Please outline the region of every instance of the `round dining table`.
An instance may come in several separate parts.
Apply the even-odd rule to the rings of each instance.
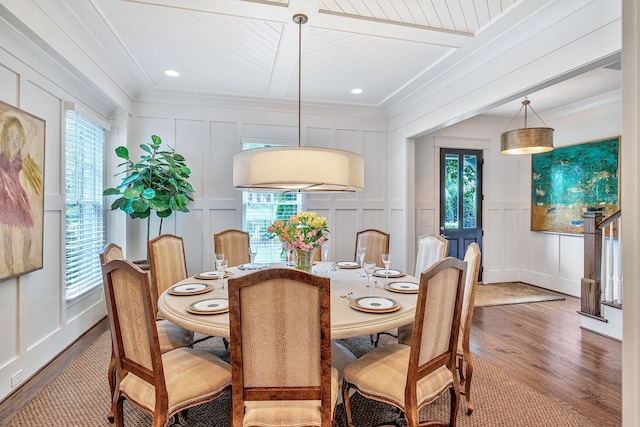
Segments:
[[[353,307],[358,298],[369,295],[368,279],[362,276],[359,268],[337,268],[328,263],[317,263],[314,267],[314,272],[331,278],[331,339],[335,340],[387,331],[411,323],[414,319],[417,297],[416,293],[392,292],[383,285],[388,282],[379,270],[372,279],[371,295],[393,300],[400,308],[389,312],[367,312]],[[175,295],[171,293],[171,288],[160,295],[158,302],[158,310],[162,317],[186,329],[208,335],[226,338],[230,337],[228,312],[217,314],[200,314],[189,310],[191,305],[201,300],[213,298],[227,298],[227,284],[228,278],[224,279],[224,290],[220,289],[219,279],[201,279],[202,273],[176,283],[179,285],[192,283],[209,284],[212,289],[205,293],[192,295]],[[393,282],[408,282],[417,284],[419,280],[409,275],[403,275],[399,277],[391,277],[387,280],[394,289]],[[230,278],[252,273],[254,271],[237,267],[227,269]],[[286,267],[285,263],[264,264],[264,268]]]

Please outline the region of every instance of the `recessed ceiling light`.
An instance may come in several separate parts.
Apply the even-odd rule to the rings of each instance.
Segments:
[[[356,88],[351,90],[351,93],[355,94],[359,94],[363,93],[363,90],[359,88]]]
[[[164,71],[164,74],[171,77],[176,77],[180,76],[180,73],[178,71],[170,69],[168,69]]]

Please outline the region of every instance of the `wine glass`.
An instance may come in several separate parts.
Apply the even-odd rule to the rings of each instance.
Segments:
[[[217,270],[217,266],[218,262],[219,262],[225,259],[225,254],[223,253],[215,253],[215,262],[216,268]]]
[[[385,273],[386,283],[388,283],[389,268],[391,264],[392,258],[392,254],[388,253],[383,253],[382,256],[382,261],[385,267]]]
[[[252,269],[254,266],[255,268],[255,258],[257,254],[257,249],[250,247],[249,249],[250,261]]]
[[[376,263],[374,262],[367,262],[365,263],[364,264],[364,271],[368,280],[369,296],[372,296],[371,292],[372,286],[371,282],[372,280],[372,276],[374,272],[376,267]]]
[[[362,246],[359,246],[357,250],[357,256],[360,263],[361,268],[361,272],[360,277],[365,277],[366,275],[363,268],[365,253],[366,255],[366,247]]]
[[[220,293],[224,293],[224,277],[226,273],[226,269],[228,266],[228,260],[219,260],[221,261],[216,260],[216,269],[218,272],[218,276],[220,284],[218,292]]]

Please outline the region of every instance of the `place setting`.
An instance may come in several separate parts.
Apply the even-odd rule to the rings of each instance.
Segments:
[[[193,314],[218,314],[227,313],[229,310],[229,303],[227,298],[211,298],[194,302],[187,307],[187,311]]]
[[[179,284],[175,285],[168,289],[168,294],[179,296],[196,295],[209,292],[209,291],[213,290],[213,286],[209,283],[199,283],[196,282],[192,283],[187,283]]]
[[[255,263],[255,259],[257,255],[257,249],[250,247],[249,250],[250,262],[241,264],[238,267],[239,270],[247,270],[252,271],[264,269],[269,267],[269,265],[264,263]]]

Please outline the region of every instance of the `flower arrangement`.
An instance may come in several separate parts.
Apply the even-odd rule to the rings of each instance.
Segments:
[[[267,231],[271,234],[271,238],[277,237],[283,242],[285,251],[299,250],[304,251],[310,251],[311,249],[320,247],[324,242],[328,240],[326,233],[330,233],[327,227],[327,218],[318,216],[317,212],[300,212],[296,215],[291,217],[287,220],[275,221],[269,226]]]

